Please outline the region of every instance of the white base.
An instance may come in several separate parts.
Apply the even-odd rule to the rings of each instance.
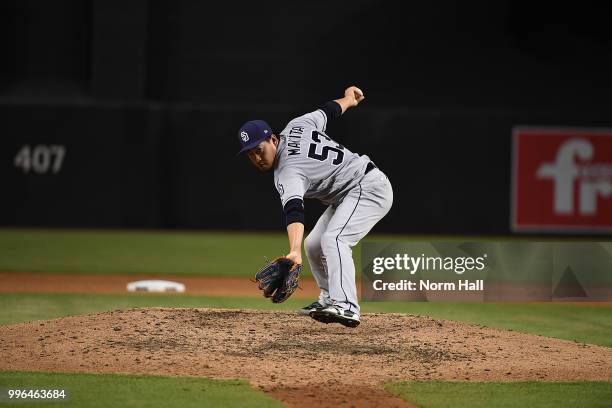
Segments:
[[[131,282],[127,284],[127,290],[131,292],[185,292],[185,285],[181,283],[163,280],[142,280],[140,281]]]

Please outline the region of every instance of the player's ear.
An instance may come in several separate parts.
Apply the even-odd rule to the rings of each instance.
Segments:
[[[278,147],[278,143],[279,141],[278,137],[274,134],[272,134],[271,137],[272,143],[277,147]]]

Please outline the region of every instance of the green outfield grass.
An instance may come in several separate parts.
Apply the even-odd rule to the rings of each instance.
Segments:
[[[524,407],[553,408],[568,407],[602,408],[611,406],[612,398],[612,382],[533,382],[487,383],[450,382],[430,381],[426,382],[414,382],[387,384],[387,390],[413,403],[426,408],[460,407],[481,408],[495,407],[499,408]]]
[[[91,374],[43,373],[17,372],[0,372],[0,389],[4,395],[0,395],[0,406],[5,407],[143,407],[151,408],[160,407],[168,408],[209,407],[283,407],[277,400],[251,388],[247,382],[236,380],[213,380],[205,378],[185,377],[173,377]],[[56,402],[8,402],[7,390],[12,388],[27,389],[67,389],[68,398]]]
[[[84,230],[38,230],[0,229],[0,271],[12,271],[99,274],[161,274],[227,276],[252,276],[255,271],[264,264],[266,255],[269,259],[285,254],[288,246],[286,236],[280,233],[178,232],[155,232]]]
[[[272,258],[285,254],[288,249],[287,235],[281,229],[274,233],[217,232],[213,231],[174,232],[119,230],[71,230],[9,229],[0,229],[0,271],[9,271],[103,274],[164,274],[220,276],[250,276],[265,262],[265,257]],[[477,241],[485,239],[481,237],[457,237],[371,234],[367,237],[368,241],[425,241],[433,239],[451,241]],[[354,257],[359,271],[360,255],[360,245],[354,248]],[[486,240],[514,240],[522,238],[487,237]],[[304,276],[310,276],[310,269],[305,265]]]
[[[363,312],[392,312],[428,315],[436,318],[467,322],[494,327],[612,347],[612,304],[594,307],[570,304],[554,304],[550,303],[532,304],[459,303],[393,302],[363,302]],[[287,311],[296,310],[310,301],[292,298],[281,304],[274,304],[262,297],[224,297],[181,295],[125,294],[110,295],[106,294],[0,294],[0,324],[7,324],[136,307],[196,307],[283,310]]]
[[[427,315],[437,318],[464,322],[564,339],[612,347],[612,303],[593,305],[565,303],[493,303],[417,302],[366,302],[364,309],[371,312],[391,312]]]

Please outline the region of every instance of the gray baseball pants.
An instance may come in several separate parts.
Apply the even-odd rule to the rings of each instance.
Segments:
[[[304,241],[305,251],[314,277],[320,289],[319,303],[326,305],[338,305],[360,315],[355,279],[355,267],[352,255],[352,249],[374,226],[381,219],[386,215],[392,206],[393,198],[393,191],[389,180],[383,172],[376,168],[366,174],[357,186],[350,190],[339,205],[329,206],[319,219],[313,229]]]

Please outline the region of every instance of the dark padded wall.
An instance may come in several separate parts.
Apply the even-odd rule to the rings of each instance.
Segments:
[[[0,207],[0,225],[38,226],[249,229],[277,229],[283,226],[280,205],[269,174],[260,175],[243,159],[236,158],[236,130],[247,119],[264,118],[277,130],[293,117],[341,94],[346,85],[355,83],[366,91],[366,102],[329,127],[329,134],[356,152],[367,154],[390,176],[396,193],[393,211],[376,227],[379,232],[510,234],[510,133],[513,125],[595,126],[612,127],[612,51],[612,36],[603,11],[583,5],[536,5],[527,1],[472,2],[468,5],[441,1],[423,3],[356,1],[265,2],[260,4],[231,1],[220,4],[183,0],[168,2],[103,0],[23,1],[11,0],[0,3],[0,41],[8,58],[0,67],[0,175],[4,192]],[[66,150],[63,167],[57,174],[26,173],[13,161],[24,146],[63,146]],[[307,201],[307,228],[311,226],[323,207]]]
[[[97,107],[62,107],[2,106],[0,113],[2,140],[2,165],[0,173],[4,192],[0,207],[0,223],[5,225],[82,226],[116,227],[121,226],[153,226],[159,223],[157,150],[159,142],[159,131],[156,118],[150,112],[139,109],[101,109]],[[51,170],[57,155],[50,154],[50,169],[41,173],[34,171],[32,163],[26,172],[22,166],[15,166],[15,158],[24,146],[29,146],[31,162],[33,162],[35,146],[61,146],[66,150],[60,168],[56,173]]]
[[[300,111],[282,110],[246,110],[129,108],[125,107],[42,107],[20,106],[1,109],[3,184],[7,193],[1,204],[1,223],[11,225],[201,228],[230,229],[236,228],[269,229],[282,227],[282,213],[271,173],[259,174],[244,157],[236,158],[237,144],[234,131],[246,117],[266,117],[276,130]],[[605,112],[576,113],[568,110],[562,117],[557,113],[508,112],[489,110],[464,112],[453,110],[389,110],[364,107],[361,111],[354,110],[328,127],[328,133],[356,152],[367,154],[388,174],[393,183],[395,198],[394,208],[376,229],[391,232],[509,234],[511,127],[516,124],[555,125],[562,119],[566,125],[611,126]],[[22,145],[63,145],[67,149],[62,170],[56,174],[26,174],[12,162]],[[323,207],[307,200],[308,227],[312,226]]]

